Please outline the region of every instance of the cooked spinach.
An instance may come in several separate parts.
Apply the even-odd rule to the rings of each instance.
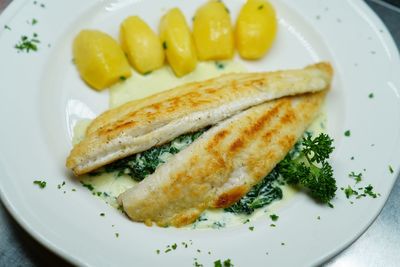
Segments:
[[[248,193],[237,202],[231,206],[225,209],[225,211],[242,214],[246,214],[248,215],[252,213],[257,209],[265,206],[269,204],[273,201],[282,198],[282,191],[280,187],[278,182],[279,174],[276,167],[258,184],[253,187]]]
[[[144,178],[153,173],[160,164],[164,163],[168,160],[170,156],[174,155],[188,146],[192,143],[206,131],[205,129],[199,131],[182,135],[176,138],[169,143],[156,147],[150,149],[142,152],[117,161],[105,166],[103,170],[106,172],[117,172],[118,176],[125,174],[131,176],[134,180],[139,181],[143,180]]]

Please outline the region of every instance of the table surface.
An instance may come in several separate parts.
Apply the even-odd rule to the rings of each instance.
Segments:
[[[333,267],[340,266],[400,266],[400,209],[397,207],[400,202],[400,179],[397,180],[388,200],[380,214],[375,221],[359,239],[342,252],[328,262],[323,265]],[[18,224],[5,209],[2,203],[0,203],[0,266],[71,266],[69,264],[47,249],[35,240],[22,228]],[[400,48],[400,0],[392,0],[388,1],[394,5],[388,4],[380,0],[365,0],[368,4],[380,17],[386,25],[391,33],[398,47]],[[0,13],[2,12],[11,0],[0,0]],[[399,7],[394,6],[396,3]]]

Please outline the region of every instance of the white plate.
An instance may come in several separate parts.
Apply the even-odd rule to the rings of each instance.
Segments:
[[[333,89],[328,98],[327,108],[329,133],[335,140],[336,149],[332,161],[339,187],[354,184],[348,177],[350,171],[363,172],[363,186],[371,183],[381,196],[375,199],[365,198],[349,203],[342,191],[338,190],[333,209],[316,204],[304,195],[298,195],[277,212],[280,217],[276,228],[269,227],[269,218],[261,218],[253,223],[254,231],[250,231],[247,225],[216,230],[196,230],[149,227],[132,222],[97,198],[93,197],[72,178],[64,167],[65,158],[71,147],[71,130],[76,120],[93,116],[107,108],[107,92],[98,93],[88,89],[79,78],[71,61],[71,40],[81,28],[97,28],[117,36],[119,22],[130,14],[138,14],[155,28],[161,15],[169,7],[180,6],[189,21],[195,10],[203,1],[158,1],[154,0],[86,1],[77,0],[44,2],[45,8],[39,5],[43,2],[15,0],[0,18],[0,71],[1,91],[0,174],[1,198],[18,222],[43,244],[73,263],[81,265],[106,266],[138,265],[143,266],[192,266],[195,258],[206,266],[212,266],[215,260],[231,259],[235,266],[310,266],[324,261],[348,245],[360,235],[379,213],[392,187],[399,169],[398,157],[400,150],[399,55],[386,28],[364,2],[356,0],[336,1],[304,0],[300,1],[274,0],[280,22],[277,41],[269,54],[262,61],[245,63],[250,70],[267,70],[303,66],[319,60],[330,60],[336,69]],[[41,42],[37,53],[17,53],[14,46],[22,34],[31,36],[36,31]],[[242,1],[226,1],[234,17],[237,13]],[[47,181],[47,187],[42,190],[31,183],[38,179]],[[179,248],[164,254],[166,246],[177,242]],[[35,26],[26,22],[33,18],[39,20]],[[56,186],[66,180],[66,184],[60,191]],[[345,137],[343,133],[351,129],[351,137]],[[181,242],[189,243],[188,249],[182,247]],[[393,166],[394,173],[389,172],[389,165]],[[12,30],[3,29],[7,24]],[[99,216],[103,211],[107,216]]]

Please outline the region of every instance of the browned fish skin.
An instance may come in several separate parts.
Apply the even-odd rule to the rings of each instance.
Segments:
[[[195,131],[207,126],[212,125],[231,116],[240,111],[269,100],[288,95],[319,91],[328,88],[331,80],[332,69],[329,63],[319,63],[300,70],[294,70],[263,73],[253,73],[229,74],[203,82],[193,83],[172,89],[168,91],[140,100],[133,101],[115,109],[106,112],[94,120],[87,132],[87,137],[71,151],[66,164],[77,175],[84,174],[114,161],[167,142],[178,136],[188,132]]]
[[[193,222],[207,208],[217,208],[230,206],[244,195],[282,160],[315,117],[323,101],[325,92],[282,98],[259,105],[242,112],[212,128],[184,150],[177,154],[136,186],[122,194],[119,199],[125,211],[132,220],[149,223],[153,222],[161,226],[183,226]]]

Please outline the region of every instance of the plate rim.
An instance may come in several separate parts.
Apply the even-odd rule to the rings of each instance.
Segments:
[[[0,185],[0,199],[7,211],[20,226],[32,237],[47,249],[73,265],[88,265],[85,261],[70,254],[61,247],[49,240],[45,235],[34,229],[24,216],[25,215],[19,213],[18,208],[14,206]],[[390,192],[384,198],[383,204],[375,215],[371,217],[365,227],[360,228],[358,232],[351,238],[342,244],[341,248],[337,248],[322,255],[313,261],[315,263],[322,263],[338,255],[348,248],[352,244],[367,230],[380,214],[387,201],[389,196],[393,190],[394,185],[400,174],[400,163],[396,166],[394,166],[394,171],[393,175],[397,178],[392,179],[391,183]],[[371,7],[369,7],[367,3],[361,0],[349,0],[346,2],[352,2],[359,7],[365,12],[368,12],[368,17],[374,19],[374,24],[379,23],[379,27],[383,29],[387,32],[384,39],[394,53],[394,63],[400,67],[400,53],[395,43],[392,35],[382,20]],[[0,15],[0,25],[6,24],[8,20],[13,18],[20,8],[22,8],[30,1],[26,0],[13,0]],[[3,159],[0,156],[0,166],[2,166]],[[6,173],[5,169],[2,170]]]

